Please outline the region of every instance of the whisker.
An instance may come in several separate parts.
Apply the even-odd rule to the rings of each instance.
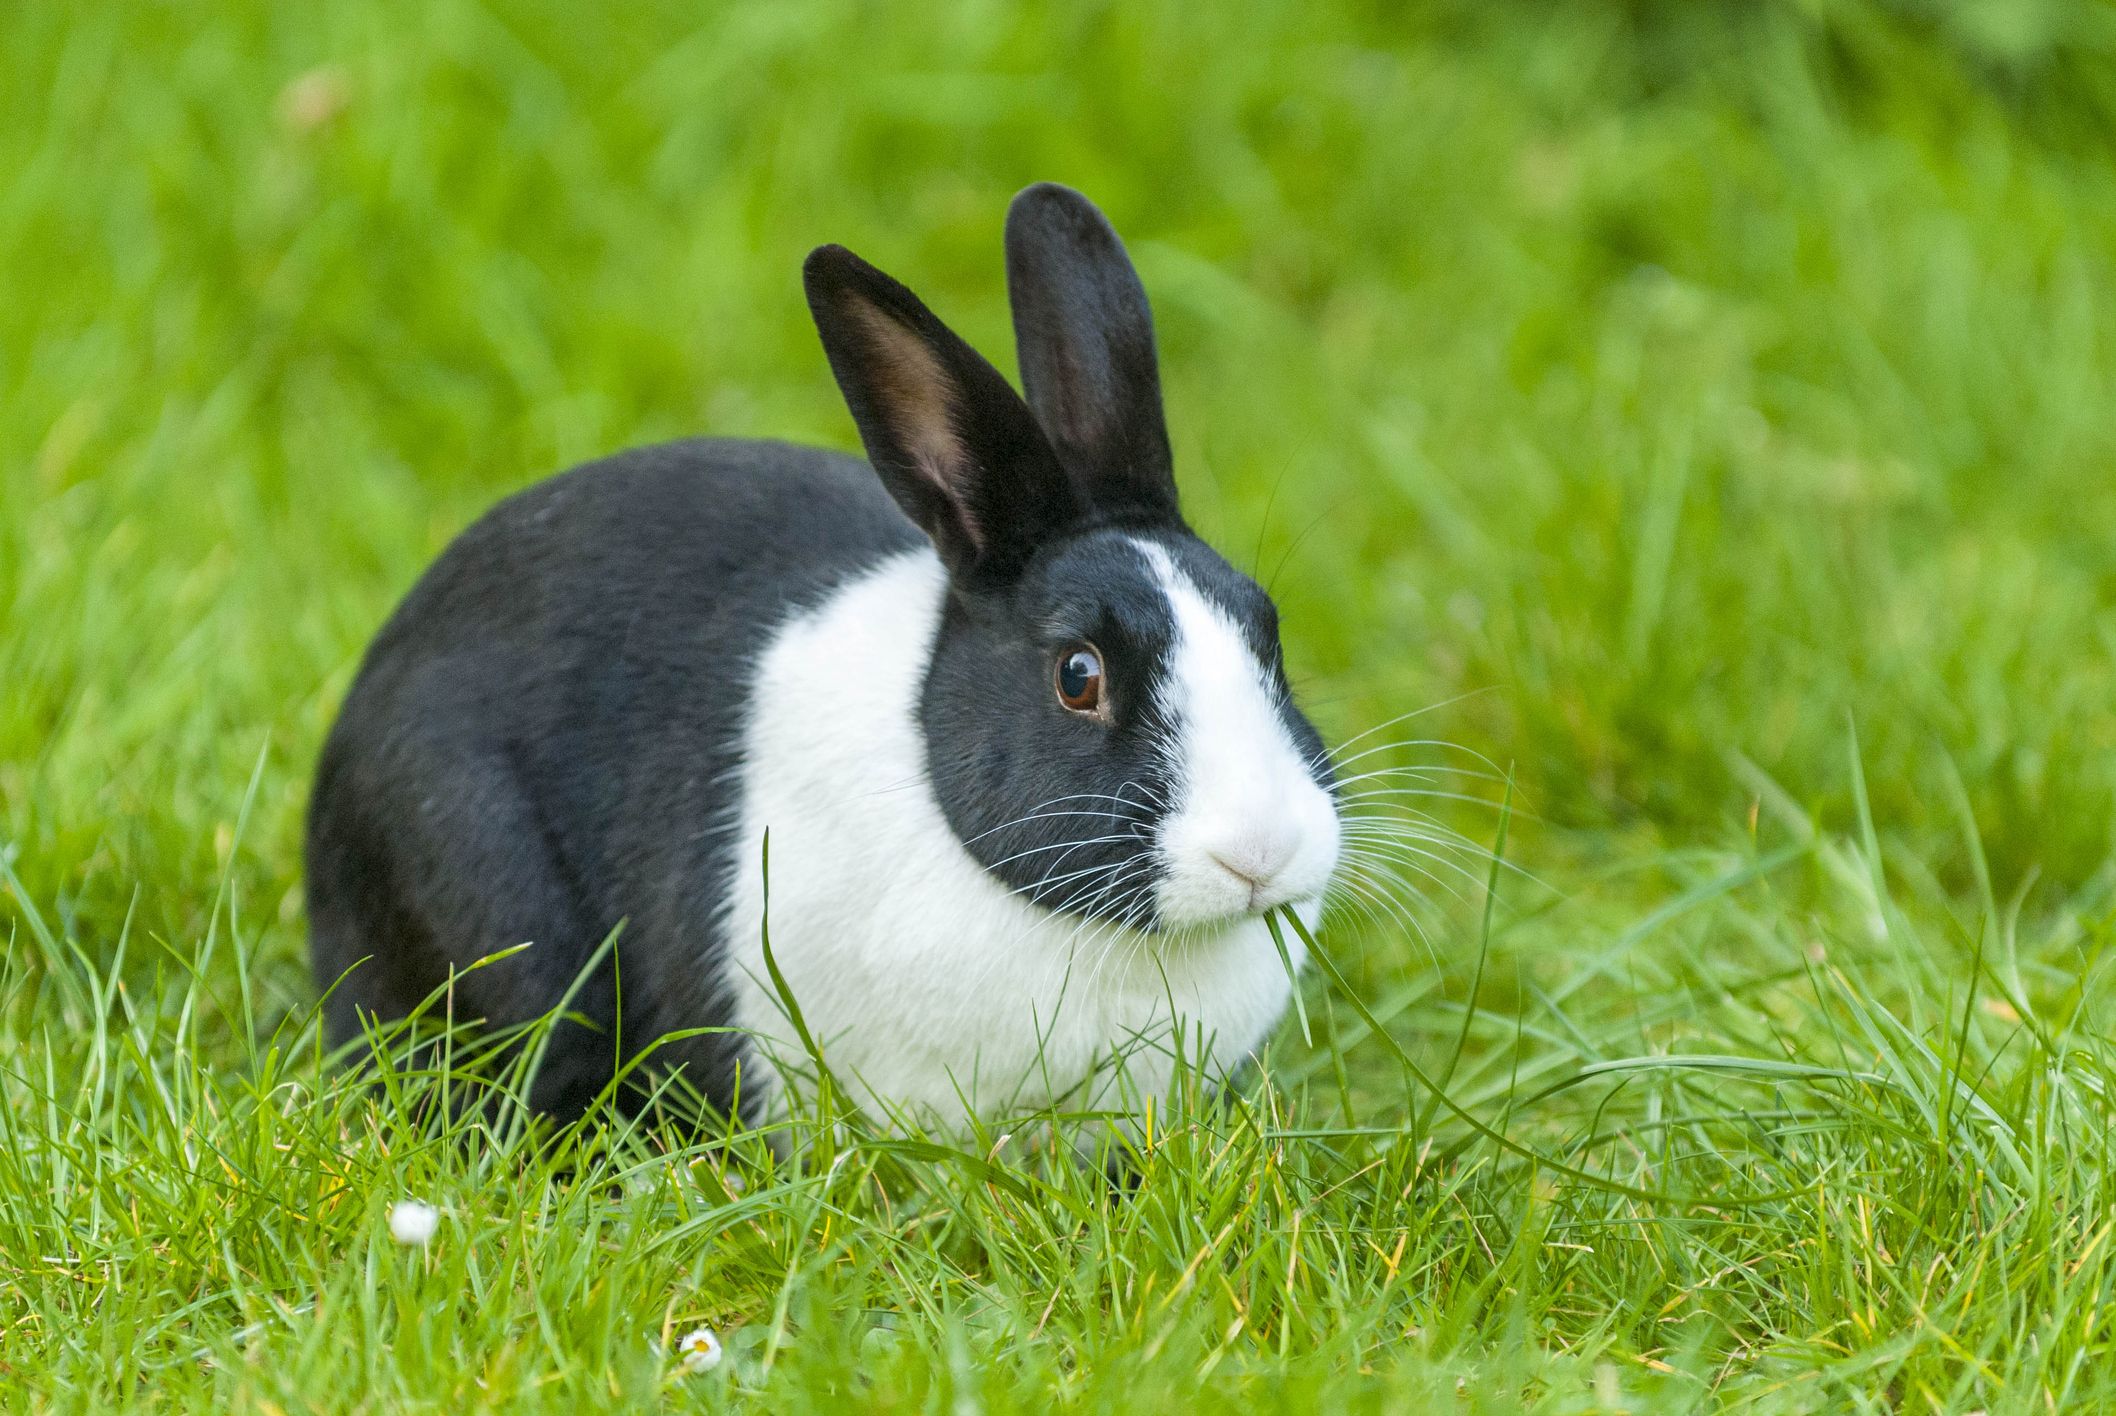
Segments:
[[[1334,750],[1326,749],[1325,756],[1334,756],[1334,751],[1340,751],[1376,733],[1425,714],[1438,711],[1483,694],[1495,691],[1491,685],[1482,688],[1466,691],[1453,697],[1393,717],[1373,726],[1347,739]]]
[[[1353,856],[1371,865],[1393,864],[1414,871],[1464,905],[1474,903],[1455,883],[1430,868],[1425,862],[1453,871],[1471,885],[1482,888],[1483,878],[1448,857],[1406,845],[1377,845],[1368,844]]]
[[[1346,837],[1367,842],[1389,840],[1415,840],[1435,846],[1443,846],[1488,866],[1494,864],[1510,875],[1556,895],[1564,893],[1554,885],[1512,860],[1496,855],[1490,848],[1452,831],[1439,835],[1416,830],[1390,829],[1395,824],[1383,818],[1368,817],[1354,822],[1348,822],[1341,828]]]
[[[1502,772],[1496,763],[1479,751],[1460,744],[1438,739],[1403,739],[1371,746],[1347,758],[1330,760],[1333,768],[1341,768],[1381,753],[1405,748],[1424,747],[1463,754],[1476,760],[1496,773]],[[1433,769],[1467,773],[1469,769],[1448,767],[1437,763]]]
[[[1099,863],[1055,877],[1048,876],[1031,886],[1016,892],[1024,895],[1040,904],[1045,904],[1046,898],[1051,891],[1062,884],[1085,876],[1090,877],[1098,872],[1113,871],[1131,862],[1125,861]],[[1084,912],[1084,908],[1071,912]]]
[[[1416,821],[1408,818],[1369,818],[1343,823],[1340,835],[1350,840],[1379,841],[1409,840],[1431,845],[1461,854],[1481,862],[1489,862],[1493,853],[1480,843],[1437,823]]]
[[[1055,842],[1029,848],[991,863],[984,868],[995,871],[1001,866],[1047,851],[1072,850],[1094,845],[1137,841],[1139,836],[1129,833],[1116,833],[1099,836]]]
[[[1098,818],[1122,819],[1115,811],[1077,809],[1045,812],[1041,807],[1053,805],[1057,801],[1085,798],[1091,796],[1118,802],[1128,808],[1137,809],[1135,804],[1102,794],[1077,794],[1071,798],[1060,798],[1044,803],[1031,813],[1000,824],[963,840],[966,846],[989,836],[1039,820],[1084,816]]]
[[[1357,773],[1334,777],[1333,786],[1340,791],[1363,782],[1384,779],[1406,779],[1433,786],[1448,778],[1468,779],[1503,784],[1503,780],[1492,774],[1466,768],[1397,765],[1373,768]]]
[[[1353,894],[1348,903],[1360,909],[1376,929],[1401,924],[1416,940],[1435,967],[1442,967],[1442,957],[1429,932],[1407,902],[1396,899],[1375,880],[1353,872],[1348,872],[1339,878],[1344,888]],[[1393,875],[1382,878],[1394,881]]]
[[[1389,798],[1358,803],[1358,809],[1342,813],[1339,820],[1345,828],[1386,829],[1414,827],[1466,840],[1471,839],[1435,813]]]

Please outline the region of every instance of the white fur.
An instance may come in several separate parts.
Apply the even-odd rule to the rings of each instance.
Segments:
[[[1175,926],[1211,924],[1237,914],[1319,898],[1339,860],[1340,826],[1334,803],[1285,729],[1277,685],[1233,621],[1203,596],[1160,546],[1138,541],[1175,613],[1176,637],[1162,691],[1164,711],[1178,724],[1174,753],[1175,796],[1159,837],[1166,870],[1155,897],[1161,919]]]
[[[1051,1102],[1118,1105],[1105,1067],[1114,1052],[1124,1051],[1123,1084],[1136,1099],[1166,1091],[1176,1050],[1225,1071],[1259,1046],[1289,1002],[1289,979],[1263,921],[1251,915],[1171,939],[1049,912],[1014,893],[981,866],[954,834],[930,790],[913,667],[929,662],[946,583],[936,555],[923,549],[889,560],[782,627],[756,665],[739,809],[738,866],[727,924],[736,1018],[768,1061],[762,1077],[745,1068],[744,1091],[766,1084],[776,1111],[806,1062],[763,960],[764,895],[759,846],[770,830],[770,936],[773,954],[831,1071],[886,1114],[901,1108],[929,1124],[958,1125],[965,1113]]]

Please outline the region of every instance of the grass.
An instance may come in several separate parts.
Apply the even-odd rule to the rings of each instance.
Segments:
[[[2047,1411],[2116,1405],[2116,1068],[2105,963],[2116,925],[2116,22],[2104,5],[1780,4],[955,6],[924,19],[834,0],[729,8],[359,0],[327,7],[83,3],[0,19],[0,575],[0,1369],[11,1407],[58,1410],[913,1409]],[[445,540],[498,495],[590,454],[695,430],[852,442],[798,299],[800,255],[840,239],[907,279],[989,352],[1008,350],[997,234],[1007,195],[1038,177],[1088,189],[1129,236],[1160,316],[1173,434],[1193,519],[1276,587],[1307,701],[1335,739],[1422,708],[1394,761],[1447,773],[1447,825],[1504,850],[1520,874],[1461,856],[1327,922],[1304,1004],[1243,1096],[1162,1109],[1124,1197],[1006,1118],[966,1143],[816,1126],[793,1161],[751,1136],[595,1126],[548,1144],[420,1118],[445,1076],[409,1075],[378,1095],[323,1064],[304,958],[298,844],[307,770],[368,635]],[[727,1340],[718,1370],[675,1379],[672,1342],[703,1322]],[[393,1245],[386,1209],[411,1197],[443,1212],[430,1247]]]

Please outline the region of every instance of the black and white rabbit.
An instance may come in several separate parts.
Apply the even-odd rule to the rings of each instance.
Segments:
[[[652,1052],[713,1101],[759,1117],[783,1106],[806,1061],[763,957],[768,830],[771,951],[831,1071],[885,1110],[959,1123],[965,1108],[1039,1104],[1073,1095],[1121,1052],[1133,1099],[1167,1085],[1177,1047],[1223,1070],[1259,1046],[1290,1000],[1290,980],[1261,912],[1290,905],[1312,920],[1339,858],[1340,819],[1321,740],[1290,697],[1271,600],[1186,528],[1178,509],[1148,302],[1116,233],[1085,197],[1048,183],[1021,192],[1007,217],[1005,254],[1025,399],[906,289],[839,246],[816,249],[804,268],[813,319],[871,461],[770,442],[696,440],[635,450],[568,472],[505,500],[460,536],[411,592],[372,645],[321,758],[306,839],[313,959],[335,1040],[409,1011],[476,959],[528,940],[533,947],[456,980],[453,1013],[508,1025],[548,1012],[619,923],[617,948],[574,997],[531,1092],[539,1109],[575,1115],[609,1085],[617,1065],[666,1033],[721,1026]]]

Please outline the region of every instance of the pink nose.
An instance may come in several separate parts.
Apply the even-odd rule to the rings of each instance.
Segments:
[[[1217,864],[1258,891],[1266,889],[1291,860],[1295,850],[1295,840],[1290,834],[1272,835],[1257,834],[1211,848],[1208,853]]]

